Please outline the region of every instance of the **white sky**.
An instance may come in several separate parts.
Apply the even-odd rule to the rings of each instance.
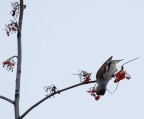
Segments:
[[[138,56],[142,58],[126,65],[125,68],[132,77],[129,81],[125,80],[120,83],[117,91],[112,96],[109,92],[97,102],[86,92],[88,88],[93,86],[93,84],[79,87],[60,94],[46,101],[29,113],[24,119],[83,119],[91,118],[112,119],[124,119],[128,118],[133,119],[138,118],[142,119],[144,117],[143,112],[144,109],[143,104],[144,97],[143,90],[144,79],[143,78],[143,69],[144,65],[143,61],[144,53],[143,54],[144,46],[144,0],[38,0],[24,0],[27,7],[24,14],[22,44],[23,51],[22,72],[21,87],[20,110],[21,114],[32,105],[44,97],[46,93],[44,92],[43,87],[54,83],[59,89],[61,89],[74,84],[79,83],[79,78],[70,74],[72,73],[77,73],[78,68],[92,73],[92,80],[95,80],[95,76],[96,72],[105,60],[112,56],[116,59],[126,59],[117,66],[120,67],[125,62]],[[10,10],[10,0],[0,0],[0,12],[1,16],[0,25],[1,32],[0,33],[0,62],[1,62],[17,53],[16,34],[13,34],[9,37],[7,37],[4,31],[4,25],[8,23],[11,18],[9,14]],[[1,66],[0,69],[0,94],[8,97],[12,99],[14,98],[15,83],[15,72],[9,72]],[[0,119],[14,119],[13,106],[7,102],[0,99]],[[111,81],[108,86],[108,89],[112,91],[115,89],[116,85]]]

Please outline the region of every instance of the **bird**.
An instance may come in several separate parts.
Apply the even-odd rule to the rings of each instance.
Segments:
[[[97,87],[96,88],[96,94],[102,96],[100,95],[104,95],[107,89],[108,82],[110,81],[114,74],[117,70],[117,68],[116,64],[123,60],[124,59],[118,60],[112,60],[113,56],[112,56],[105,62],[104,63],[99,69],[96,74]]]

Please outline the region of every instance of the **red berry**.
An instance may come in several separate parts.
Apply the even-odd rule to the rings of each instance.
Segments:
[[[96,96],[95,99],[96,101],[100,99],[100,96]]]

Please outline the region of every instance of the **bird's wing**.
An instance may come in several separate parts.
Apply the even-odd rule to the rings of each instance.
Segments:
[[[105,71],[103,75],[104,79],[110,80],[113,74],[117,71],[117,67],[116,64],[121,61],[123,60],[111,60],[110,64],[107,65],[110,65],[106,67],[108,67],[108,70],[106,72]]]
[[[96,77],[97,81],[98,79],[102,79],[103,77],[103,73],[104,75],[107,71],[108,73],[108,69],[109,70],[112,59],[113,56],[112,56],[105,62],[104,63],[97,72]]]

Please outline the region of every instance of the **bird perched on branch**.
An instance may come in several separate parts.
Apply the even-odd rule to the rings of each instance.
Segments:
[[[120,60],[112,60],[112,55],[100,68],[97,72],[96,77],[97,82],[96,93],[98,95],[104,95],[107,89],[107,85],[109,81],[112,77],[113,75],[117,70],[116,64],[123,60],[124,59]]]

